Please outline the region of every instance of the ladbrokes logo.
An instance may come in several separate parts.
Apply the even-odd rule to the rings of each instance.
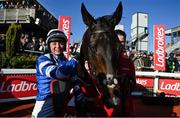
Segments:
[[[177,82],[173,84],[162,82],[160,88],[161,90],[165,90],[176,91],[180,91],[180,83],[178,82]]]
[[[157,70],[165,70],[165,51],[166,53],[165,48],[165,43],[166,45],[165,40],[165,30],[164,25],[154,25],[154,49],[155,47],[154,54],[154,69]]]
[[[164,61],[165,54],[164,51],[165,53],[164,44],[165,46],[164,37],[164,28],[158,28],[157,31],[158,29],[158,34],[157,32],[158,36],[157,35],[156,40],[159,40],[157,42],[158,46],[157,44],[157,49],[155,53],[156,53],[158,57],[157,58],[157,62],[159,63],[156,63],[157,66],[164,67],[165,61],[164,63],[165,59]]]
[[[6,84],[6,82],[2,82],[0,85],[0,92],[19,92],[32,91],[33,89],[33,91],[37,90],[36,83],[31,83],[24,81],[19,82],[21,83],[15,84]]]
[[[136,81],[138,84],[145,85],[147,84],[147,80],[142,80],[138,78],[137,80],[136,78]]]
[[[62,23],[63,29],[63,30],[65,33],[68,39],[71,37],[69,37],[70,35],[69,36],[70,30],[70,21],[67,19],[63,19],[63,25]]]

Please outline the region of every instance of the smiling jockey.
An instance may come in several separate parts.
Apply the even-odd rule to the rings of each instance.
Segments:
[[[64,55],[63,52],[65,50],[66,46],[67,38],[63,32],[57,29],[53,29],[52,31],[51,29],[47,35],[47,38],[46,43],[48,47],[49,53],[42,55],[37,59],[36,64],[36,69],[37,89],[37,96],[35,105],[32,113],[32,117],[44,117],[55,116],[55,112],[53,104],[53,101],[50,90],[50,84],[52,80],[59,79],[59,80],[63,79],[68,81],[72,81],[68,78],[72,78],[73,82],[75,96],[75,100],[81,100],[82,96],[82,94],[80,90],[79,89],[77,79],[78,81],[76,74],[76,67],[78,63],[75,59],[67,60]]]

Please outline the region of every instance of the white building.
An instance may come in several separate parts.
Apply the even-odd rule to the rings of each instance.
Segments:
[[[166,51],[168,55],[169,54],[174,51],[179,51],[180,53],[180,26],[176,26],[178,27],[174,27],[165,31],[166,36],[170,36],[171,37],[171,41],[169,46],[168,44],[166,47]]]
[[[148,51],[148,14],[146,13],[138,12],[134,14],[133,14],[132,18],[131,31],[131,37],[129,46],[130,44],[131,46],[129,47],[132,47],[132,50],[137,51]]]

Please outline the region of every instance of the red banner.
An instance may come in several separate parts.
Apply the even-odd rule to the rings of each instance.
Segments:
[[[136,77],[136,83],[142,85],[144,87],[153,87],[154,83],[154,78],[146,77]]]
[[[164,78],[160,78],[159,83],[159,90],[163,92],[167,95],[172,96],[180,96],[180,80],[178,79]]]
[[[163,25],[154,25],[154,69],[157,70],[165,70],[166,60],[165,61],[166,53],[166,49],[165,34],[165,26]]]
[[[0,100],[3,99],[14,98],[18,98],[29,97],[36,96],[37,91],[35,75],[15,75],[11,76],[9,75],[7,76],[1,76],[0,79]]]
[[[69,53],[70,49],[70,40],[71,26],[71,17],[69,16],[60,16],[59,18],[59,22],[58,29],[59,29],[65,33],[67,37],[68,41],[67,41],[66,56],[68,59],[69,57],[69,55],[70,51]]]

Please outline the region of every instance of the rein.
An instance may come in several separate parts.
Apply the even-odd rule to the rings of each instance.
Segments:
[[[85,61],[85,64],[88,64],[86,66],[88,67],[86,68],[88,72],[90,77],[91,77],[93,85],[94,85],[100,97],[102,96],[101,92],[99,90],[95,81],[96,80],[95,75],[95,71],[92,70],[92,68],[91,64],[87,61]]]

